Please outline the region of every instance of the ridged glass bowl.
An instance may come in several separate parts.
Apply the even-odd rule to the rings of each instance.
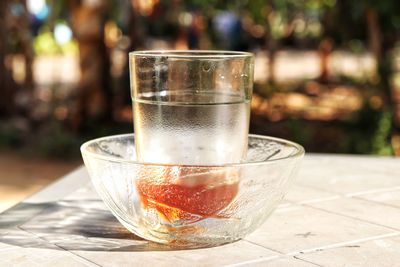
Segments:
[[[283,197],[295,175],[305,150],[298,144],[281,139],[254,135],[249,135],[247,157],[244,163],[203,166],[155,164],[136,162],[134,134],[128,134],[104,137],[87,142],[80,147],[84,161],[95,188],[106,205],[120,222],[133,233],[148,240],[183,248],[205,247],[219,245],[237,240],[252,232],[265,221]]]

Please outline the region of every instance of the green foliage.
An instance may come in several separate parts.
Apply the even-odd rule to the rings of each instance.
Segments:
[[[392,114],[387,110],[386,110],[381,113],[380,114],[377,124],[377,126],[372,139],[372,147],[371,151],[373,154],[384,155],[393,155],[393,150],[390,143],[390,136],[392,124]]]
[[[390,136],[392,128],[392,114],[387,110],[378,110],[374,109],[367,103],[365,103],[364,107],[358,112],[352,118],[344,127],[346,133],[348,133],[344,142],[344,148],[346,149],[345,153],[369,154],[392,155],[393,153],[390,142]]]
[[[313,137],[315,133],[312,129],[306,126],[304,122],[303,122],[299,120],[291,119],[285,122],[285,123],[290,132],[293,136],[293,141],[298,143],[301,144],[307,145],[311,144],[312,141],[313,143]]]
[[[53,35],[52,32],[48,31],[44,31],[36,37],[35,37],[33,46],[36,54],[38,55],[47,54],[57,54],[61,52],[61,51],[55,40]]]
[[[53,32],[48,29],[50,28],[44,27],[39,34],[39,35],[34,38],[33,47],[36,55],[45,55],[68,54],[78,54],[78,46],[76,41],[72,40],[66,43],[61,45],[56,42]]]
[[[0,147],[6,148],[9,147],[17,147],[21,145],[23,141],[23,137],[21,131],[19,130],[13,125],[9,122],[7,123],[1,123],[0,126]]]
[[[51,121],[47,123],[45,128],[40,131],[39,137],[33,145],[39,152],[45,156],[51,156],[61,158],[73,158],[79,156],[79,148],[82,142],[82,138],[73,133],[69,130],[62,126],[59,122],[55,121]]]

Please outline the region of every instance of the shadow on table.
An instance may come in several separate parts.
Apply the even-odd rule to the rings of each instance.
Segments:
[[[29,203],[22,203],[14,208],[0,215],[0,242],[23,247],[50,248],[62,248],[68,250],[103,251],[135,251],[174,250],[174,248],[147,241],[133,234],[124,228],[111,213],[104,206],[101,200],[64,200],[56,202],[35,204]]]

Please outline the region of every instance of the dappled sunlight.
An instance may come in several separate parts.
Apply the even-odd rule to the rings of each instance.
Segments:
[[[10,210],[2,214],[0,221],[0,242],[10,245],[26,248],[77,250],[82,251],[163,251],[174,250],[170,246],[153,243],[143,239],[133,234],[123,227],[107,208],[101,200],[97,199],[67,200],[63,200],[55,202],[35,203],[22,203]],[[7,231],[1,230],[8,228]]]
[[[253,97],[252,106],[252,112],[257,115],[268,117],[271,121],[277,121],[282,120],[288,117],[292,117],[311,120],[320,120],[324,121],[328,120],[343,120],[349,117],[354,112],[362,108],[363,100],[362,96],[356,88],[348,86],[342,86],[330,88],[322,85],[315,84],[309,86],[319,86],[318,94],[310,95],[295,92],[281,93],[274,93],[270,98],[266,99],[256,94]]]

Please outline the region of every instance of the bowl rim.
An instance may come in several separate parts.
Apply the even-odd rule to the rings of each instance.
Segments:
[[[167,50],[151,50],[133,51],[129,52],[129,58],[136,57],[163,57],[185,59],[220,59],[243,58],[254,58],[254,54],[250,52],[242,51],[215,50],[171,50],[165,49]]]
[[[235,163],[213,164],[203,165],[179,164],[180,168],[181,167],[239,167],[247,166],[260,165],[271,164],[279,162],[284,162],[290,160],[298,159],[302,158],[305,154],[304,147],[294,142],[284,139],[275,137],[259,135],[249,134],[247,138],[257,138],[266,139],[282,143],[296,148],[295,152],[287,156],[281,158],[273,159],[268,159],[260,161],[256,161]],[[104,140],[108,140],[118,138],[122,138],[133,137],[134,139],[135,133],[129,133],[127,134],[122,134],[106,136],[93,139],[86,142],[81,145],[80,150],[83,157],[88,156],[92,157],[99,160],[103,160],[120,163],[127,163],[135,165],[158,166],[162,166],[166,167],[177,166],[178,164],[152,163],[150,162],[140,162],[135,160],[120,158],[110,155],[103,155],[89,151],[88,152],[88,147],[93,144],[100,142]]]

